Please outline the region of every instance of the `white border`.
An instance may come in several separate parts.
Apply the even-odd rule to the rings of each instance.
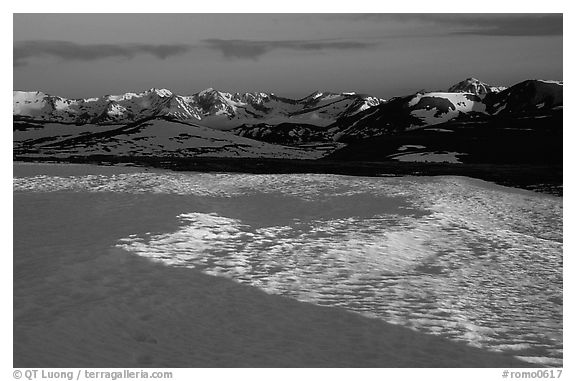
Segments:
[[[388,2],[372,0],[359,2],[292,0],[282,2],[246,1],[236,1],[224,0],[209,2],[177,1],[159,2],[118,1],[102,0],[92,2],[66,1],[51,2],[35,0],[27,0],[4,5],[6,12],[2,12],[3,51],[10,54],[4,54],[2,75],[6,77],[2,83],[12,83],[12,69],[13,13],[105,13],[111,11],[118,13],[131,13],[135,10],[142,13],[204,13],[208,12],[227,13],[409,13],[512,13],[520,11],[524,13],[564,13],[564,43],[565,125],[564,131],[565,177],[565,220],[564,271],[565,275],[564,294],[564,372],[561,379],[572,379],[574,357],[573,346],[574,330],[571,323],[574,319],[573,300],[574,281],[571,274],[574,269],[574,255],[573,223],[574,203],[572,167],[573,161],[574,124],[570,118],[574,98],[572,69],[574,65],[573,54],[574,10],[569,1],[527,2],[484,0],[473,3],[412,0],[405,2]],[[443,380],[502,380],[500,369],[350,369],[346,370],[330,369],[295,369],[291,370],[233,369],[174,369],[175,379],[182,380],[222,377],[244,380],[267,380],[271,378],[283,380],[303,377],[307,379],[350,379],[359,377],[380,380],[388,379]],[[5,88],[1,95],[2,115],[6,122],[2,130],[2,205],[3,209],[2,226],[2,239],[5,249],[3,255],[9,258],[2,270],[2,301],[6,307],[2,316],[4,340],[2,345],[0,379],[12,379],[12,237],[12,177],[12,140],[9,127],[12,111],[11,93]]]

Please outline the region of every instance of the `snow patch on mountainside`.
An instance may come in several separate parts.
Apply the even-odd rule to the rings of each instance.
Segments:
[[[563,86],[563,81],[551,80],[537,80],[537,81],[545,83],[550,83],[559,85]]]
[[[429,93],[421,93],[417,94],[408,102],[408,106],[412,108],[410,114],[419,119],[421,123],[418,125],[412,125],[411,127],[427,126],[446,122],[463,114],[477,113],[486,114],[486,106],[479,97],[471,93],[455,93],[431,92]]]
[[[425,146],[417,145],[404,145],[397,148],[397,151],[405,151],[411,149],[421,149],[426,148]]]
[[[177,122],[156,119],[144,122],[135,126],[96,126],[92,125],[78,126],[49,123],[29,130],[15,132],[15,151],[22,151],[28,155],[53,156],[81,156],[101,154],[119,156],[220,157],[273,158],[298,159],[317,159],[328,154],[337,147],[328,145],[300,147],[290,147],[262,142],[235,135],[231,133]]]
[[[417,153],[412,153],[397,155],[391,158],[398,161],[405,162],[424,162],[447,163],[461,163],[460,158],[459,160],[458,156],[463,154],[456,152],[419,152]]]

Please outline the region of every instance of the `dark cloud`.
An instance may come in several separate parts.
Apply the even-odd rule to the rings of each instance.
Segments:
[[[89,45],[63,41],[46,41],[38,40],[36,41],[27,41],[15,42],[13,49],[14,66],[21,66],[26,65],[29,58],[44,56],[54,57],[66,60],[75,60],[88,61],[107,58],[120,58],[127,59],[132,58],[137,55],[148,54],[161,59],[165,59],[171,56],[184,54],[190,50],[191,46],[183,44],[167,44],[163,45],[143,44],[91,44]]]
[[[447,33],[452,34],[516,36],[535,36],[562,35],[563,31],[563,14],[457,14],[375,14],[361,14],[349,15],[352,19],[361,20],[385,21],[389,20],[404,21],[418,21],[424,23],[434,24],[449,27]]]
[[[295,40],[273,41],[234,40],[215,39],[207,39],[203,41],[211,48],[220,51],[224,56],[229,58],[250,59],[257,59],[268,52],[278,49],[286,49],[300,51],[344,50],[359,49],[367,48],[376,45],[372,42],[346,41],[322,40]]]
[[[186,53],[198,46],[183,44],[163,44],[159,45],[147,44],[81,44],[64,41],[52,41],[36,40],[15,42],[13,49],[14,66],[25,66],[30,58],[46,56],[71,61],[90,61],[99,59],[112,58],[130,59],[137,55],[146,54],[162,59]],[[274,49],[286,49],[302,51],[307,51],[361,49],[374,45],[374,43],[369,43],[350,41],[308,41],[304,40],[280,41],[262,41],[240,40],[208,39],[203,41],[207,47],[221,52],[226,58],[255,59]]]

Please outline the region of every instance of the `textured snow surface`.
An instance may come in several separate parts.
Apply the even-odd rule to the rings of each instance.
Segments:
[[[168,266],[188,268],[218,277],[223,277],[276,294],[319,305],[343,308],[360,314],[494,351],[511,353],[526,361],[541,365],[562,366],[562,198],[554,197],[492,185],[486,182],[455,177],[413,178],[364,178],[329,175],[263,175],[143,172],[135,173],[56,176],[39,175],[14,179],[14,192],[77,192],[153,194],[181,202],[180,195],[197,200],[197,205],[210,205],[209,210],[191,208],[175,217],[179,225],[163,232],[127,235],[117,241],[116,246],[131,253]]]

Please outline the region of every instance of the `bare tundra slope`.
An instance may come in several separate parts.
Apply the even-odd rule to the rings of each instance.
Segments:
[[[318,145],[311,147],[292,147],[272,144],[246,138],[225,132],[201,126],[187,124],[183,122],[160,119],[152,119],[124,126],[112,125],[66,125],[54,123],[42,124],[27,123],[21,129],[14,131],[14,153],[25,152],[27,156],[40,158],[50,156],[64,158],[72,156],[81,157],[102,154],[120,157],[138,156],[143,157],[222,157],[305,159],[316,159],[334,150],[338,143]]]

